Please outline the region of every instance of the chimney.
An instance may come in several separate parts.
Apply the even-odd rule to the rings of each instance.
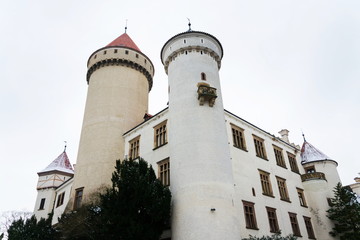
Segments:
[[[286,129],[282,129],[282,130],[278,132],[281,136],[281,139],[286,142],[289,143],[290,143],[289,140],[288,135],[289,131]]]

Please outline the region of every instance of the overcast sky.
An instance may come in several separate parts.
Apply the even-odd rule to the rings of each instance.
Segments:
[[[235,114],[269,132],[278,136],[278,131],[286,127],[290,132],[290,141],[302,145],[302,130],[309,142],[339,163],[338,170],[344,184],[350,184],[360,171],[359,146],[358,139],[360,135],[360,0],[304,0],[300,1],[282,0],[249,0],[165,1],[75,0],[48,1],[44,0],[0,0],[0,79],[1,83],[0,92],[0,145],[1,149],[0,168],[0,211],[11,210],[33,210],[36,197],[37,172],[45,168],[63,151],[64,141],[68,142],[67,153],[72,163],[76,162],[78,146],[87,91],[86,74],[86,62],[91,53],[109,43],[123,33],[126,19],[128,19],[128,33],[138,46],[152,61],[155,67],[154,85],[150,95],[149,113],[155,114],[167,106],[167,78],[160,60],[160,51],[164,43],[176,34],[187,30],[187,17],[191,19],[193,30],[208,32],[218,38],[225,50],[220,73],[225,108]]]

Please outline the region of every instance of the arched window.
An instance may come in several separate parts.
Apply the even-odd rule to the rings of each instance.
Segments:
[[[207,81],[206,80],[206,75],[203,71],[201,74],[201,80]]]

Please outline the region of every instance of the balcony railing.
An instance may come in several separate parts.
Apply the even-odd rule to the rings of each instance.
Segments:
[[[306,181],[315,180],[326,180],[325,174],[321,172],[314,172],[312,173],[302,174],[301,177],[302,182]]]
[[[200,105],[204,105],[204,102],[209,102],[209,106],[212,107],[214,104],[217,97],[216,90],[216,88],[211,87],[204,84],[202,84],[198,86],[198,97],[199,103]]]

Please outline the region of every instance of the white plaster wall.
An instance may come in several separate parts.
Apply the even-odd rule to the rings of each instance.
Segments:
[[[70,178],[71,176],[67,174],[66,175],[62,174],[59,172],[52,172],[54,173],[45,174],[47,173],[39,175],[39,177],[37,187],[38,189],[41,188],[57,187],[59,186]]]
[[[46,219],[48,218],[48,214],[51,213],[52,210],[54,206],[55,192],[55,188],[48,188],[46,189],[39,189],[38,192],[37,198],[35,203],[34,212],[35,217],[36,215],[37,220],[39,220],[42,218]],[[45,202],[44,209],[41,210],[39,209],[41,201],[44,197],[46,199]]]
[[[218,69],[218,64],[210,54],[194,50],[187,50],[179,53],[170,63],[168,69],[168,74],[170,90],[169,97],[169,138],[171,169],[171,189],[173,197],[172,226],[172,239],[178,240],[183,239],[189,240],[194,239],[240,239],[238,224],[238,214],[234,205],[234,187],[229,150],[227,144],[227,139]],[[213,107],[209,107],[206,102],[203,106],[199,105],[197,90],[197,85],[201,80],[202,71],[207,75],[207,83],[216,88],[218,97]],[[182,45],[186,47],[200,43],[199,37],[191,34],[179,36],[167,43],[163,50],[163,60],[172,51]],[[216,41],[204,35],[205,43],[209,47],[214,47],[213,51],[219,51]],[[212,213],[211,208],[217,209]],[[186,43],[182,40],[186,39]]]
[[[73,181],[73,179],[70,180],[60,187],[56,189],[55,196],[54,201],[55,199],[54,206],[54,213],[53,217],[52,222],[53,225],[58,223],[58,219],[64,212],[69,201],[71,193]],[[65,192],[63,204],[60,206],[56,207],[58,198],[59,195],[63,193],[64,192]]]

